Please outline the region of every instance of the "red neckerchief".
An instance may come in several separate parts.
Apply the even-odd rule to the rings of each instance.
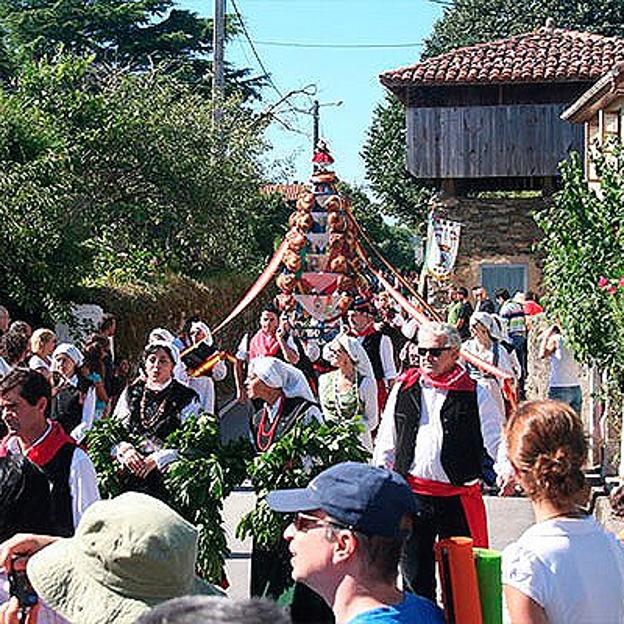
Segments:
[[[260,330],[251,338],[249,349],[249,360],[263,356],[270,356],[275,357],[279,352],[280,346],[275,334],[268,334],[262,330]]]
[[[50,430],[44,435],[43,439],[37,442],[26,451],[25,455],[31,462],[40,467],[44,466],[48,463],[55,457],[59,450],[67,444],[78,446],[75,440],[66,433],[58,422],[51,421],[50,426]],[[5,437],[0,446],[0,456],[6,456],[8,452],[8,441],[15,436],[10,435]]]
[[[358,332],[353,332],[354,337],[365,337],[373,334],[377,332],[376,328],[374,323],[371,323],[365,330]]]
[[[460,391],[474,391],[476,387],[476,383],[470,377],[465,369],[456,363],[455,367],[446,373],[434,377],[426,374],[419,368],[411,368],[406,371],[399,378],[402,389],[409,389],[421,378],[428,384],[436,388],[447,391],[451,390]]]

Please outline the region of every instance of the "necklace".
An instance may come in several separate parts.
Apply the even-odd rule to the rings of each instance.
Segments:
[[[269,419],[269,408],[266,404],[263,408],[262,415],[258,427],[256,435],[256,443],[259,450],[263,452],[269,448],[273,442],[277,427],[282,415],[284,404],[283,398],[280,398],[280,404],[278,407],[278,411],[272,424],[270,422],[267,430],[266,424]]]
[[[335,407],[339,418],[342,419],[344,415],[343,409],[343,405],[341,403],[341,395],[339,391],[338,384],[339,371],[336,371],[333,382],[334,398]],[[360,404],[359,395],[357,372],[354,372],[354,377],[353,381],[352,388],[355,392],[356,404],[355,414],[359,413]]]
[[[168,402],[168,392],[167,394],[160,403],[158,407],[150,417],[147,413],[147,395],[148,391],[147,387],[144,387],[139,407],[139,414],[141,425],[146,429],[151,429],[161,420],[165,412]]]
[[[581,518],[587,516],[587,513],[579,509],[574,509],[576,510],[571,510],[550,515],[539,521],[544,522],[550,520],[563,517],[567,517],[572,519]]]

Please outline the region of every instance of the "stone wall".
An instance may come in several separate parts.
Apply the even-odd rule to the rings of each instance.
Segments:
[[[493,264],[526,264],[528,268],[528,290],[541,291],[541,259],[539,254],[534,248],[540,237],[540,231],[531,215],[543,208],[546,200],[540,196],[532,198],[496,198],[492,199],[470,198],[449,198],[436,204],[436,214],[462,223],[462,231],[459,254],[456,266],[454,282],[469,288],[478,283],[480,279],[479,267],[482,263]]]

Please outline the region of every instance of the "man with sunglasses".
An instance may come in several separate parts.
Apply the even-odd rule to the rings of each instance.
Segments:
[[[485,388],[479,388],[459,362],[461,339],[456,328],[448,324],[431,322],[421,325],[418,334],[418,350],[420,364],[407,370],[398,380],[389,397],[382,418],[372,463],[395,471],[405,477],[420,508],[415,517],[414,530],[406,543],[401,568],[405,586],[415,593],[435,599],[435,564],[433,548],[435,539],[456,536],[472,537],[476,546],[488,547],[487,520],[479,483],[484,455],[484,436],[488,442],[488,449],[501,435],[495,403]]]
[[[402,477],[390,471],[364,464],[345,462],[329,468],[312,480],[306,488],[271,492],[267,497],[268,505],[277,512],[296,514],[283,535],[289,544],[294,580],[302,582],[319,594],[332,609],[337,624],[401,623],[441,624],[445,621],[441,610],[427,599],[400,591],[396,586],[399,559],[404,541],[411,528],[411,517],[417,510],[417,502]]]

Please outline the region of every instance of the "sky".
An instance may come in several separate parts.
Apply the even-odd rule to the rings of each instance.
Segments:
[[[259,56],[279,91],[285,93],[315,84],[317,88],[316,98],[321,104],[320,115],[320,136],[327,139],[336,162],[335,169],[341,179],[358,184],[365,183],[364,163],[359,155],[376,104],[384,100],[384,90],[377,78],[382,71],[417,62],[422,46],[384,48],[315,48],[268,45],[264,42],[335,45],[375,45],[418,44],[430,34],[434,23],[442,14],[443,6],[430,0],[235,0]],[[281,117],[306,135],[288,131],[275,122],[266,136],[274,147],[270,158],[293,163],[293,169],[286,168],[290,180],[308,180],[311,171],[312,117],[304,113],[289,113]],[[241,35],[227,44],[225,58],[237,66],[251,67],[258,73],[262,72],[247,40]],[[192,10],[203,16],[212,15],[214,0],[178,0],[181,7]],[[277,91],[269,86],[264,89],[262,108],[280,99]],[[309,111],[313,97],[298,96],[292,103],[299,108]],[[284,168],[277,166],[273,172],[277,181],[283,181]],[[232,0],[227,0],[227,12],[233,14]],[[340,106],[330,105],[342,101]]]

